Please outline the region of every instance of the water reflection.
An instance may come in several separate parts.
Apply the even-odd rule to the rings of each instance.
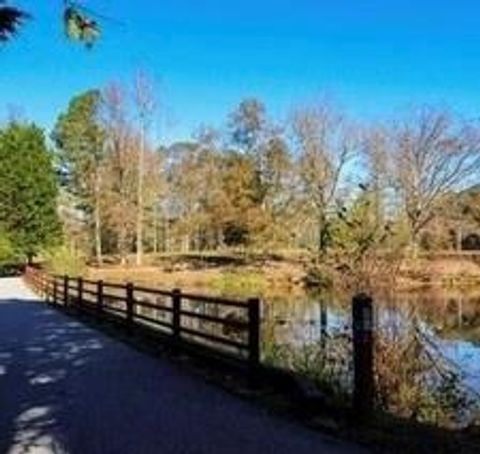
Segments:
[[[396,397],[387,405],[396,407],[396,412],[421,419],[439,421],[446,425],[454,424],[454,413],[435,407],[430,401],[442,402],[446,400],[458,409],[465,395],[480,404],[480,288],[472,289],[426,289],[421,291],[388,293],[384,291],[375,293],[375,318],[377,338],[377,378],[380,384],[385,386],[383,398],[387,400],[396,392]],[[346,394],[351,393],[352,366],[351,361],[351,308],[349,298],[342,295],[326,295],[310,294],[294,300],[279,297],[265,298],[265,307],[263,317],[264,359],[268,362],[304,373],[316,381],[324,382],[326,378],[334,382],[337,391]],[[407,409],[422,398],[424,406],[408,413]],[[425,412],[426,407],[429,413],[419,416],[414,412]],[[426,390],[416,386],[420,381]],[[405,375],[417,375],[410,378]]]
[[[473,289],[428,289],[412,292],[400,292],[393,294],[378,292],[375,296],[376,319],[377,329],[398,331],[407,328],[405,324],[411,323],[412,317],[431,335],[433,340],[451,360],[458,364],[465,376],[465,381],[480,393],[480,288]],[[313,344],[324,343],[327,337],[351,327],[351,310],[348,298],[341,295],[329,295],[307,294],[293,301],[286,297],[266,297],[263,317],[265,335],[269,337],[268,341],[281,345],[288,345],[300,348]]]

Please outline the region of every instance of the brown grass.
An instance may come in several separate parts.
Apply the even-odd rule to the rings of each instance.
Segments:
[[[304,261],[290,258],[263,258],[245,259],[211,256],[204,258],[197,255],[183,256],[177,255],[161,257],[150,261],[148,266],[137,267],[133,265],[122,266],[118,265],[108,265],[101,268],[91,267],[87,270],[88,277],[113,282],[132,282],[166,289],[179,288],[186,290],[213,293],[225,293],[225,289],[220,289],[218,284],[223,281],[232,284],[244,280],[254,280],[255,284],[249,293],[261,296],[298,295],[304,293],[303,282],[305,271]],[[421,258],[414,262],[404,261],[400,269],[400,276],[396,282],[400,290],[412,290],[423,287],[432,287],[474,285],[480,284],[480,265],[460,255],[446,258]]]

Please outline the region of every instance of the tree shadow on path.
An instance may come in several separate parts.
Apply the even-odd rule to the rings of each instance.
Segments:
[[[81,454],[162,453],[225,453],[298,454],[316,452],[358,452],[358,447],[343,443],[284,420],[276,418],[264,411],[232,396],[192,375],[187,374],[169,362],[142,353],[117,340],[107,336],[42,303],[25,300],[0,299],[0,453],[77,453]]]
[[[43,448],[43,451],[57,453],[73,451],[72,447],[68,447],[64,435],[69,430],[62,425],[69,419],[65,417],[72,397],[69,383],[73,376],[88,364],[92,357],[102,346],[101,342],[90,329],[73,320],[54,317],[53,310],[41,305],[37,302],[21,300],[0,300],[0,407],[0,452],[26,453]]]

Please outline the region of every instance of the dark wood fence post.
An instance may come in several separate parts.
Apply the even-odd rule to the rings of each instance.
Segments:
[[[52,284],[53,286],[53,281],[50,275],[46,274],[45,273],[47,294],[46,297],[46,302],[50,304],[53,292]]]
[[[131,283],[127,283],[126,288],[126,308],[127,312],[126,316],[127,328],[128,333],[131,334],[133,331],[134,304],[134,285]]]
[[[260,360],[260,302],[258,298],[253,298],[248,300],[248,358],[250,373],[251,382],[256,382]]]
[[[326,303],[325,299],[323,297],[320,301],[320,347],[323,355],[325,354],[327,346],[328,324],[328,315]]]
[[[79,306],[82,306],[83,302],[83,281],[82,277],[78,277],[77,282],[77,291],[78,289],[77,301]]]
[[[43,273],[39,276],[41,277],[41,281],[42,291],[43,297],[46,302],[48,302],[48,280],[46,274],[43,274]]]
[[[180,337],[181,321],[180,319],[181,315],[181,290],[175,288],[172,292],[172,306],[173,310],[172,317],[172,322],[173,336],[174,340],[178,341]]]
[[[64,284],[63,295],[64,305],[65,307],[68,306],[69,285],[69,279],[68,275],[65,275],[64,278]]]
[[[373,350],[374,346],[373,339],[373,301],[371,297],[365,294],[359,294],[353,297],[352,304],[353,330],[354,366],[354,390],[353,403],[355,418],[358,422],[368,420],[373,409],[374,401],[374,359]]]
[[[48,277],[46,274],[42,273],[41,275],[43,290],[43,295],[46,302],[48,302],[49,287],[48,286]]]
[[[102,279],[97,282],[97,316],[100,320],[101,319],[103,311],[103,288],[104,284]]]
[[[58,294],[58,284],[57,280],[55,276],[53,276],[53,304],[55,305],[57,304]]]

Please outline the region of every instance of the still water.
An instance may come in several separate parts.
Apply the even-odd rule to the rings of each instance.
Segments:
[[[466,290],[452,289],[426,289],[418,291],[390,294],[380,291],[375,296],[375,324],[378,332],[410,329],[413,322],[419,327],[431,344],[459,371],[463,383],[473,391],[480,394],[480,288]],[[276,297],[266,298],[263,316],[264,324],[263,333],[270,343],[293,347],[300,351],[306,347],[319,344],[325,336],[331,336],[341,332],[351,333],[351,307],[347,298],[307,294],[302,297],[288,298]]]

